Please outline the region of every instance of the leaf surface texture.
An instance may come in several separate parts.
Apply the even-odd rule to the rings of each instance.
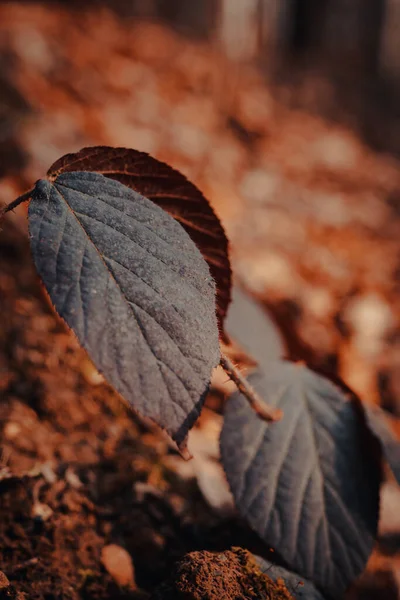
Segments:
[[[223,464],[238,508],[267,544],[275,549],[293,571],[315,583],[332,598],[340,597],[348,586],[363,570],[373,547],[378,522],[380,467],[370,459],[364,436],[368,433],[352,402],[347,400],[341,390],[329,381],[306,368],[289,362],[279,361],[270,365],[269,369],[249,377],[250,381],[268,404],[280,407],[284,414],[281,421],[269,424],[259,419],[239,392],[228,401],[221,438],[221,449]]]
[[[123,397],[141,414],[152,419],[166,430],[179,445],[183,448],[188,431],[198,416],[208,388],[212,370],[219,362],[218,328],[215,312],[215,286],[207,265],[198,249],[177,221],[151,201],[116,181],[97,173],[68,172],[58,176],[54,181],[40,180],[34,189],[28,212],[31,249],[36,267],[58,313],[75,333],[97,368]]]
[[[47,174],[51,179],[62,173],[70,171],[90,171],[101,173],[107,177],[117,180],[151,200],[178,220],[199,248],[209,266],[211,274],[216,282],[217,290],[217,314],[221,331],[230,300],[231,288],[231,271],[228,250],[228,241],[223,228],[213,209],[199,189],[177,170],[145,153],[133,149],[98,146],[84,148],[77,153],[65,155],[56,161],[50,168]]]

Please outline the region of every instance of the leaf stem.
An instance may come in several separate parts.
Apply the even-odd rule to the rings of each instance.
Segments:
[[[242,374],[238,368],[233,364],[229,358],[222,354],[220,363],[223,368],[242,394],[246,397],[251,407],[262,420],[270,422],[271,421],[278,421],[282,418],[283,414],[282,410],[280,409],[268,406],[261,398],[253,387]]]
[[[0,209],[0,218],[5,214],[8,212],[13,210],[22,203],[28,200],[31,196],[33,192],[33,189],[28,190],[28,191],[21,195],[15,200],[9,204],[4,207]]]

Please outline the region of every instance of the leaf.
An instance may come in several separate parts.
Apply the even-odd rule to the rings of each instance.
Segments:
[[[256,559],[262,572],[270,577],[276,583],[278,579],[282,579],[289,591],[296,600],[324,600],[323,596],[320,593],[310,581],[304,579],[298,575],[280,566],[274,564],[263,558],[256,556]]]
[[[232,289],[232,300],[228,310],[225,326],[227,333],[239,342],[243,349],[250,353],[260,366],[268,368],[270,361],[278,359],[283,355],[284,351],[282,339],[278,330],[266,311],[262,309],[262,305],[254,300],[238,286],[234,285]]]
[[[188,431],[198,416],[208,389],[212,368],[219,363],[218,331],[215,313],[215,287],[206,263],[195,245],[177,221],[149,200],[117,182],[95,173],[72,172],[60,175],[53,183],[43,179],[37,182],[28,210],[32,254],[37,270],[57,311],[75,333],[97,368],[134,408],[164,427],[182,449]]]
[[[314,583],[330,596],[337,598],[362,571],[372,550],[378,521],[380,471],[375,462],[369,460],[368,447],[364,445],[366,430],[353,403],[347,400],[341,391],[328,380],[299,365],[282,361],[271,364],[268,370],[250,376],[250,381],[268,404],[281,407],[284,414],[282,420],[269,425],[257,417],[239,393],[233,395],[227,405],[221,437],[221,451],[223,463],[236,504],[243,515],[268,545],[273,547],[289,567]]]
[[[383,410],[378,407],[371,407],[363,403],[362,405],[368,426],[374,435],[379,441],[383,451],[384,456],[389,465],[398,484],[400,485],[400,443],[391,430],[391,422],[393,418]]]
[[[231,286],[231,271],[228,252],[228,241],[221,223],[208,202],[199,189],[178,171],[166,164],[153,158],[146,153],[131,149],[99,146],[82,148],[78,153],[65,155],[55,162],[48,171],[47,175],[52,180],[62,173],[70,171],[94,171],[121,182],[154,202],[178,220],[198,247],[209,266],[211,274],[217,284],[217,312],[220,328],[222,333],[224,320],[230,300]]]

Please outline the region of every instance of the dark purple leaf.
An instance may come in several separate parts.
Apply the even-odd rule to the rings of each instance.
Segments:
[[[378,521],[380,469],[370,457],[364,436],[368,433],[352,401],[346,399],[342,391],[329,381],[306,368],[295,364],[281,361],[272,363],[268,369],[250,376],[250,381],[266,402],[283,410],[283,417],[280,422],[269,424],[259,419],[239,393],[234,394],[227,404],[221,440],[222,461],[238,508],[268,545],[274,548],[290,568],[316,584],[327,594],[335,598],[340,597],[348,586],[363,570],[373,547]]]
[[[219,363],[218,327],[215,312],[215,286],[207,265],[198,249],[178,222],[152,202],[118,182],[96,173],[73,172],[62,174],[52,182],[40,180],[33,191],[28,213],[31,247],[35,265],[57,311],[75,333],[98,369],[134,408],[166,429],[182,449],[188,432],[198,416],[208,388],[212,369]]]

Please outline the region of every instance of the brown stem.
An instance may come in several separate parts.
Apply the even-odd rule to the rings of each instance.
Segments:
[[[8,212],[13,210],[22,203],[28,200],[31,196],[33,192],[33,188],[20,196],[15,200],[1,209],[0,210],[0,218],[5,214]]]
[[[268,406],[261,398],[253,387],[242,374],[238,368],[231,362],[229,358],[222,354],[220,364],[235,384],[239,390],[247,399],[251,407],[262,420],[269,421],[278,421],[282,418],[283,414],[282,410],[280,409]]]

